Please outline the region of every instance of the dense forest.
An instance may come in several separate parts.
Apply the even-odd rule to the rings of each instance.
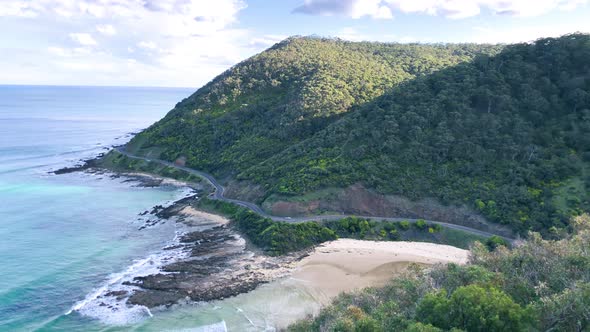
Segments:
[[[343,294],[330,306],[323,309],[317,317],[302,321],[290,327],[289,331],[365,331],[369,332],[390,331],[424,332],[457,331],[589,331],[590,324],[590,216],[584,215],[575,218],[573,235],[559,241],[543,240],[539,234],[532,233],[525,242],[510,250],[502,246],[491,250],[480,243],[475,245],[471,251],[470,263],[464,266],[450,264],[427,270],[415,267],[383,288],[371,288],[355,294]]]
[[[346,187],[358,182],[380,193],[401,195],[411,199],[434,198],[445,204],[466,205],[493,221],[508,225],[523,234],[532,229],[557,237],[571,230],[568,218],[589,208],[590,176],[590,35],[573,34],[557,38],[547,38],[531,43],[504,46],[484,45],[438,45],[359,43],[317,38],[290,38],[235,66],[181,102],[164,118],[134,138],[127,148],[134,152],[170,160],[184,157],[188,166],[208,171],[218,176],[228,177],[261,185],[266,194],[300,195],[329,187]]]

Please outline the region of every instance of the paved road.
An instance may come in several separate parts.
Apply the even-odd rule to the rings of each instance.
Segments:
[[[182,170],[205,179],[214,188],[214,192],[210,194],[209,198],[233,203],[240,206],[247,208],[264,217],[269,218],[275,221],[294,223],[310,221],[314,221],[335,220],[345,218],[353,215],[322,215],[302,217],[287,217],[273,216],[268,214],[257,205],[251,202],[228,198],[224,196],[225,188],[210,174],[183,166],[167,161],[159,159],[155,159],[134,155],[124,150],[123,146],[114,148],[116,151],[132,159],[144,160],[150,162],[154,162],[171,167]],[[465,226],[430,220],[425,220],[427,223],[436,224],[449,228],[459,230],[486,237],[497,235],[492,233]],[[419,219],[384,217],[364,216],[354,215],[357,217],[377,221],[407,221],[411,223],[416,223]],[[515,240],[502,236],[501,237],[511,242]]]

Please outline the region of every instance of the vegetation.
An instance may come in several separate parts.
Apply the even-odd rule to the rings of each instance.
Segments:
[[[411,224],[407,221],[395,222],[385,220],[381,221],[376,221],[368,219],[355,217],[348,217],[337,220],[332,220],[324,222],[325,226],[331,229],[340,237],[375,240],[397,240],[401,239],[400,232],[407,232],[412,224],[415,230],[423,232],[428,232],[431,234],[440,232],[443,228],[437,224],[428,224],[423,219]]]
[[[404,222],[376,221],[354,217],[348,217],[337,220],[325,221],[321,223],[315,222],[292,223],[278,222],[263,217],[243,207],[224,201],[201,198],[197,208],[224,215],[229,218],[232,224],[246,236],[252,243],[271,255],[281,255],[308,248],[321,243],[339,238],[347,238],[383,241],[424,241],[447,244],[463,248],[467,248],[475,241],[506,244],[502,238],[495,239],[466,234],[465,232],[446,229],[437,224],[429,224],[422,220],[415,223]]]
[[[434,198],[445,204],[467,205],[493,221],[507,225],[522,234],[534,230],[555,238],[570,231],[569,217],[588,210],[590,186],[590,62],[590,35],[574,34],[556,38],[545,38],[532,43],[505,46],[357,43],[315,38],[290,38],[230,69],[180,103],[163,119],[136,137],[128,147],[134,151],[156,154],[169,161],[184,156],[188,166],[260,185],[267,197],[274,194],[299,196],[325,188],[345,187],[358,183],[384,194],[402,195],[411,199]]]
[[[164,177],[172,178],[181,181],[196,183],[202,182],[201,178],[197,176],[176,168],[163,165],[156,162],[149,162],[144,160],[134,159],[128,157],[114,150],[112,150],[105,156],[99,160],[100,166],[113,170],[121,172],[134,172],[154,174]]]
[[[293,224],[278,222],[263,217],[245,208],[240,207],[234,204],[222,201],[204,198],[199,201],[199,207],[221,213],[228,217],[233,225],[237,227],[252,243],[271,255],[280,255],[304,249],[320,243],[336,239],[337,237],[333,231],[315,222],[308,222]]]
[[[437,243],[455,246],[460,248],[467,249],[476,241],[484,243],[498,243],[506,246],[508,244],[503,238],[495,236],[491,238],[487,238],[477,235],[458,230],[443,227],[438,224],[430,224],[423,220],[419,220],[413,223],[406,221],[395,222],[386,220],[378,221],[356,217],[347,217],[342,219],[336,220],[324,221],[323,224],[341,238],[349,238],[365,240],[384,241],[413,241]]]
[[[429,270],[413,267],[403,277],[395,279],[387,287],[368,289],[355,294],[343,294],[330,306],[323,309],[317,317],[302,321],[290,327],[290,331],[510,331],[587,331],[590,327],[590,216],[584,215],[576,218],[574,235],[562,240],[545,240],[537,233],[531,234],[528,240],[511,250],[501,246],[491,251],[483,244],[473,245],[471,263],[464,266],[450,264]]]

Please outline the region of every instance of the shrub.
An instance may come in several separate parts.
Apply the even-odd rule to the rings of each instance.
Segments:
[[[427,224],[425,220],[422,219],[418,219],[414,224],[417,229],[421,230],[425,230],[427,226]]]
[[[409,230],[410,226],[410,222],[408,221],[402,221],[397,224],[399,228],[399,229],[404,231]]]
[[[494,235],[487,239],[485,243],[489,250],[494,250],[499,246],[508,246],[508,242],[504,239],[503,238],[496,235]]]
[[[449,298],[444,290],[431,294],[426,295],[417,309],[417,318],[421,321],[445,329],[458,328],[468,331],[524,331],[530,321],[528,312],[517,304],[504,292],[494,288],[485,288],[478,285],[460,286]]]

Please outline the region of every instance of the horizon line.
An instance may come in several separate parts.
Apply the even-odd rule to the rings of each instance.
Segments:
[[[177,86],[162,86],[140,85],[90,85],[81,84],[83,85],[67,84],[32,84],[10,83],[0,83],[0,87],[54,87],[91,88],[141,88],[164,89],[194,89],[195,91],[201,87]]]

